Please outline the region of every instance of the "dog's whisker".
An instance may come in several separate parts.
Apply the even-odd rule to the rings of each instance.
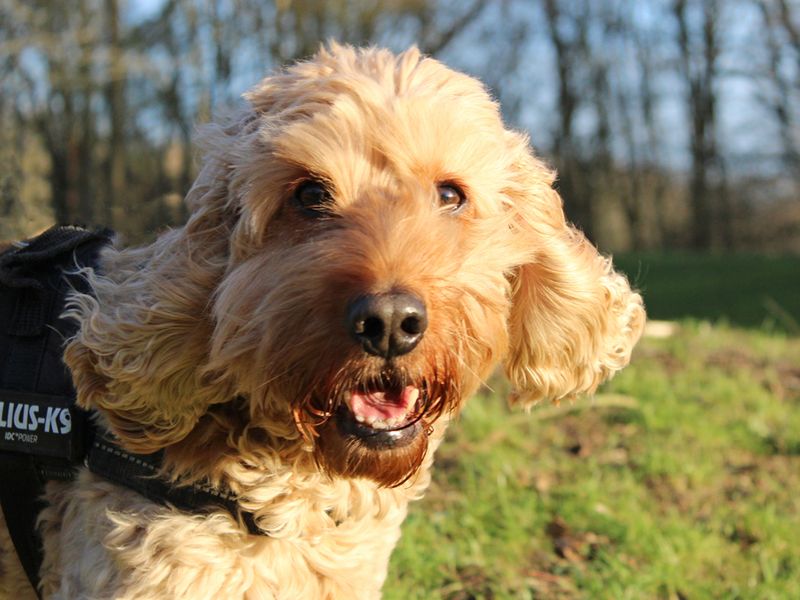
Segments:
[[[459,356],[457,359],[462,368],[463,368],[471,374],[480,385],[486,388],[493,393],[495,393],[495,391],[488,382],[487,380],[479,376],[479,375],[469,364],[469,363]]]
[[[270,385],[281,378],[287,375],[291,371],[288,369],[278,373],[267,379],[256,387],[256,390],[261,390],[266,387]]]

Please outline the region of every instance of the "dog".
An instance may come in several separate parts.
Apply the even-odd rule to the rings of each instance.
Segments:
[[[43,541],[42,596],[61,599],[378,598],[409,502],[421,497],[429,483],[434,454],[450,421],[499,364],[515,389],[511,402],[524,407],[590,392],[626,365],[646,319],[641,297],[580,232],[566,221],[553,172],[531,151],[527,137],[504,126],[498,107],[481,83],[411,49],[402,53],[329,44],[312,58],[269,76],[245,95],[246,108],[225,122],[207,127],[200,141],[206,152],[199,176],[187,196],[189,222],[139,249],[104,249],[99,270],[85,272],[90,292],[72,294],[67,313],[80,327],[64,351],[81,407],[94,412],[98,425],[131,454],[164,453],[157,475],[177,488],[198,483],[230,494],[258,527],[256,536],[226,510],[189,511],[154,501],[81,467],[74,482],[50,482],[39,524]],[[25,597],[26,580],[9,558],[8,536],[2,535],[3,586],[8,596]]]

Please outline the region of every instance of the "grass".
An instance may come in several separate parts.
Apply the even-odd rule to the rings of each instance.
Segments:
[[[425,498],[412,506],[384,588],[385,599],[560,598],[800,598],[800,422],[800,338],[788,334],[786,325],[755,306],[764,289],[795,318],[800,304],[788,304],[797,284],[776,285],[768,282],[749,295],[750,306],[725,314],[717,326],[695,319],[682,321],[675,336],[665,339],[644,339],[629,366],[594,398],[559,407],[541,406],[528,415],[507,410],[502,378],[469,403],[438,452],[433,483]],[[671,259],[647,272],[645,297],[670,286],[659,278],[675,266]],[[655,309],[660,318],[679,313],[691,302],[677,299],[681,281],[673,286],[676,300]],[[766,327],[746,331],[723,322],[754,319]],[[704,294],[701,310],[723,301]],[[767,266],[772,273],[784,267]]]
[[[614,263],[628,275],[632,283],[643,291],[651,318],[672,320],[690,317],[715,321],[721,319],[740,326],[779,329],[798,335],[800,331],[800,257],[793,256],[773,257],[754,255],[705,255],[676,253],[672,254],[643,254],[614,256]]]

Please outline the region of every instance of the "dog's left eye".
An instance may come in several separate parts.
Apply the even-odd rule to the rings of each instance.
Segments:
[[[302,183],[296,188],[293,196],[293,200],[296,205],[305,212],[314,216],[318,216],[328,211],[332,202],[332,196],[329,190],[325,184],[317,180],[307,180]]]
[[[453,183],[442,183],[437,185],[440,206],[447,209],[451,212],[457,212],[461,210],[466,203],[466,197],[462,189]]]

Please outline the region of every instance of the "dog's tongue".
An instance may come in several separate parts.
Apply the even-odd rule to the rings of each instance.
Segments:
[[[401,419],[413,410],[420,393],[418,388],[411,386],[407,386],[399,390],[374,391],[370,392],[352,391],[350,395],[349,404],[351,410],[354,415],[362,417],[365,421],[380,420]]]

